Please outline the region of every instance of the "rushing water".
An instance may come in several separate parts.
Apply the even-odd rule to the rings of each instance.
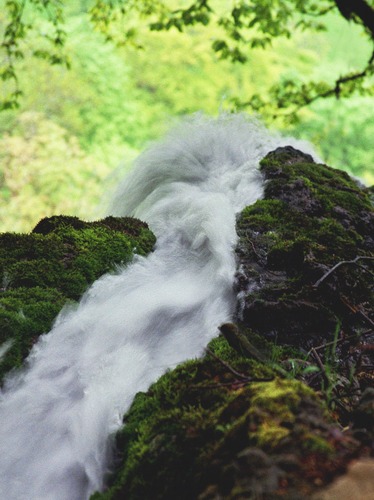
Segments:
[[[198,117],[186,122],[141,156],[117,193],[111,213],[115,215],[133,215],[147,221],[157,236],[156,250],[146,258],[136,257],[131,265],[99,279],[87,292],[76,309],[62,311],[50,333],[41,337],[29,357],[24,370],[8,379],[1,397],[0,414],[0,498],[8,500],[83,500],[103,487],[103,478],[110,462],[110,435],[117,430],[136,392],[144,390],[166,370],[189,358],[199,356],[209,340],[217,334],[217,326],[230,319],[234,304],[232,285],[235,268],[233,248],[236,242],[235,213],[262,196],[262,180],[257,168],[259,160],[273,148],[291,141],[273,137],[258,125],[240,116],[226,116],[216,120]]]

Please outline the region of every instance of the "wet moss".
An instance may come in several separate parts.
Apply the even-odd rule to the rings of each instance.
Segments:
[[[22,287],[5,291],[0,294],[0,344],[10,341],[10,348],[5,356],[2,358],[0,368],[0,378],[11,369],[21,366],[24,359],[37,339],[39,335],[48,331],[58,313],[66,302],[67,298],[55,288],[29,287],[31,288]]]
[[[189,362],[166,374],[145,393],[138,394],[124,420],[125,426],[117,436],[117,448],[122,451],[117,458],[119,471],[106,491],[92,496],[95,500],[151,498],[155,499],[234,498],[239,490],[245,491],[248,499],[264,493],[276,494],[281,480],[293,484],[296,467],[289,468],[289,462],[297,463],[312,457],[331,468],[337,457],[337,451],[330,437],[332,427],[324,421],[324,411],[315,393],[299,381],[280,379],[277,375],[266,382],[253,382],[249,379],[269,374],[269,367],[264,366],[261,374],[259,363],[254,364],[223,345],[226,341],[221,338],[213,341],[209,346],[231,361],[231,368],[239,369],[248,376],[247,381],[237,379],[233,372],[208,354],[203,359]],[[312,480],[303,487],[312,492],[314,487]]]
[[[85,222],[75,217],[63,216],[54,216],[40,221],[30,234],[0,233],[0,272],[1,278],[0,305],[0,342],[10,341],[12,345],[0,360],[0,378],[12,368],[20,366],[39,335],[49,331],[56,316],[66,302],[78,300],[92,282],[103,274],[112,271],[116,265],[125,265],[130,261],[134,253],[144,255],[152,250],[155,242],[155,237],[145,224],[137,219],[109,217],[101,221]]]
[[[257,445],[267,450],[279,446],[282,441],[291,435],[296,418],[297,409],[301,402],[302,398],[315,398],[315,394],[307,387],[294,380],[283,380],[276,378],[275,380],[264,383],[253,384],[251,388],[253,392],[250,406],[249,413],[257,422],[256,428],[252,438]],[[307,448],[307,444],[304,439],[304,443]],[[265,413],[267,418],[263,418]]]

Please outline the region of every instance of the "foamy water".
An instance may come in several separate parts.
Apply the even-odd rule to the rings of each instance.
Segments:
[[[83,500],[104,487],[103,478],[110,465],[111,451],[111,436],[121,426],[122,416],[129,407],[136,392],[144,390],[169,368],[187,359],[199,356],[210,339],[217,335],[217,327],[230,319],[235,303],[232,288],[235,266],[234,248],[236,243],[235,214],[262,196],[262,178],[257,169],[259,160],[269,151],[280,145],[291,144],[298,147],[298,142],[274,137],[256,123],[248,121],[242,116],[226,116],[216,120],[198,117],[187,121],[138,158],[131,173],[119,188],[111,211],[113,215],[133,215],[148,222],[157,237],[156,250],[146,258],[136,257],[131,265],[96,281],[75,309],[62,311],[50,333],[41,337],[29,357],[24,370],[8,379],[0,400],[0,498],[8,500]],[[309,152],[304,144],[302,150]]]

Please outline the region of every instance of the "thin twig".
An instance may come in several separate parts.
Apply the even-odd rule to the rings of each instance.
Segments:
[[[361,316],[364,320],[374,328],[374,321],[369,318],[366,313],[362,310],[362,307],[356,306],[352,306],[344,296],[340,296],[341,302],[347,307],[355,314],[357,314]]]
[[[199,389],[214,389],[222,387],[233,386],[242,386],[250,382],[269,382],[274,380],[274,377],[254,378],[250,377],[246,377],[240,380],[236,380],[229,382],[224,382],[215,384],[199,385],[195,384],[191,386],[191,387]]]
[[[356,264],[359,260],[374,260],[374,257],[368,256],[358,256],[354,259],[349,261],[341,261],[339,262],[328,271],[318,280],[314,283],[313,288],[318,288],[323,281],[325,280],[334,272],[340,267],[344,265]]]
[[[252,240],[248,238],[246,238],[246,241],[249,242],[255,255],[259,258],[257,259],[261,259],[261,257],[258,253],[254,244]]]
[[[316,347],[314,347],[314,350],[317,351],[335,344],[335,345],[354,339],[358,339],[367,335],[373,331],[373,330],[370,329],[360,334],[356,334],[350,335],[346,337],[343,337],[335,341],[335,340],[322,344]],[[308,355],[309,355],[311,351],[309,351]]]
[[[374,333],[374,330],[373,329],[369,329],[367,330],[360,335],[360,336],[364,336],[368,335],[372,333]]]
[[[358,267],[364,271],[370,274],[374,277],[374,273],[369,269],[359,264],[356,264],[357,266]]]
[[[214,353],[211,349],[207,348],[206,347],[205,351],[214,358],[233,374],[240,379],[241,383],[246,382],[268,382],[274,380],[274,377],[254,378],[248,376],[241,373],[237,371],[227,363],[224,361]],[[231,382],[227,384],[220,384],[217,386],[224,385],[231,385],[236,382]],[[215,387],[214,385],[210,387]]]
[[[248,377],[245,375],[237,371],[233,368],[227,363],[217,356],[211,349],[207,347],[205,350],[207,353],[213,357],[218,361],[227,369],[236,376],[244,380],[248,380]]]
[[[374,321],[372,320],[360,309],[358,312],[361,317],[369,324],[374,328]]]
[[[312,348],[310,352],[312,353],[321,371],[322,376],[326,383],[329,384],[330,381],[329,380],[327,376],[325,368],[322,361],[320,357],[314,348]]]

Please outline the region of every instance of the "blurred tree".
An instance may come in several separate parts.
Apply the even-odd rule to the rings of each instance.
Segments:
[[[92,215],[92,207],[100,202],[101,184],[108,173],[107,167],[82,150],[77,139],[60,126],[52,122],[40,113],[26,112],[18,117],[11,133],[4,134],[0,139],[0,196],[5,202],[0,210],[0,225],[3,231],[22,231],[27,227],[31,229],[41,217],[53,215],[57,211],[86,218]]]
[[[105,35],[106,39],[121,44],[125,43],[140,47],[139,26],[146,24],[151,31],[162,31],[174,28],[179,31],[197,25],[216,24],[222,32],[212,42],[212,49],[222,58],[245,63],[248,57],[248,48],[266,48],[278,37],[291,37],[296,30],[310,30],[318,32],[325,29],[326,15],[335,12],[361,27],[363,35],[373,44],[374,36],[374,15],[373,0],[325,0],[318,2],[314,0],[264,0],[260,1],[237,0],[228,7],[226,2],[211,0],[194,0],[190,3],[182,2],[167,2],[160,0],[94,0],[90,2],[82,1],[76,9],[88,11],[94,27]],[[70,64],[63,50],[66,37],[64,29],[64,9],[72,7],[70,2],[63,3],[56,0],[6,0],[0,19],[3,35],[1,47],[4,56],[0,76],[4,83],[6,93],[0,108],[7,109],[17,106],[21,95],[17,75],[17,60],[29,54],[45,59],[51,64]],[[374,50],[364,66],[336,77],[334,81],[297,79],[284,77],[271,88],[268,97],[255,92],[244,101],[237,99],[233,102],[237,108],[249,107],[253,110],[270,115],[282,115],[286,118],[295,117],[299,109],[320,99],[332,96],[347,97],[354,93],[364,95],[373,94],[372,76],[374,69]],[[32,31],[40,35],[30,51],[25,43]]]

